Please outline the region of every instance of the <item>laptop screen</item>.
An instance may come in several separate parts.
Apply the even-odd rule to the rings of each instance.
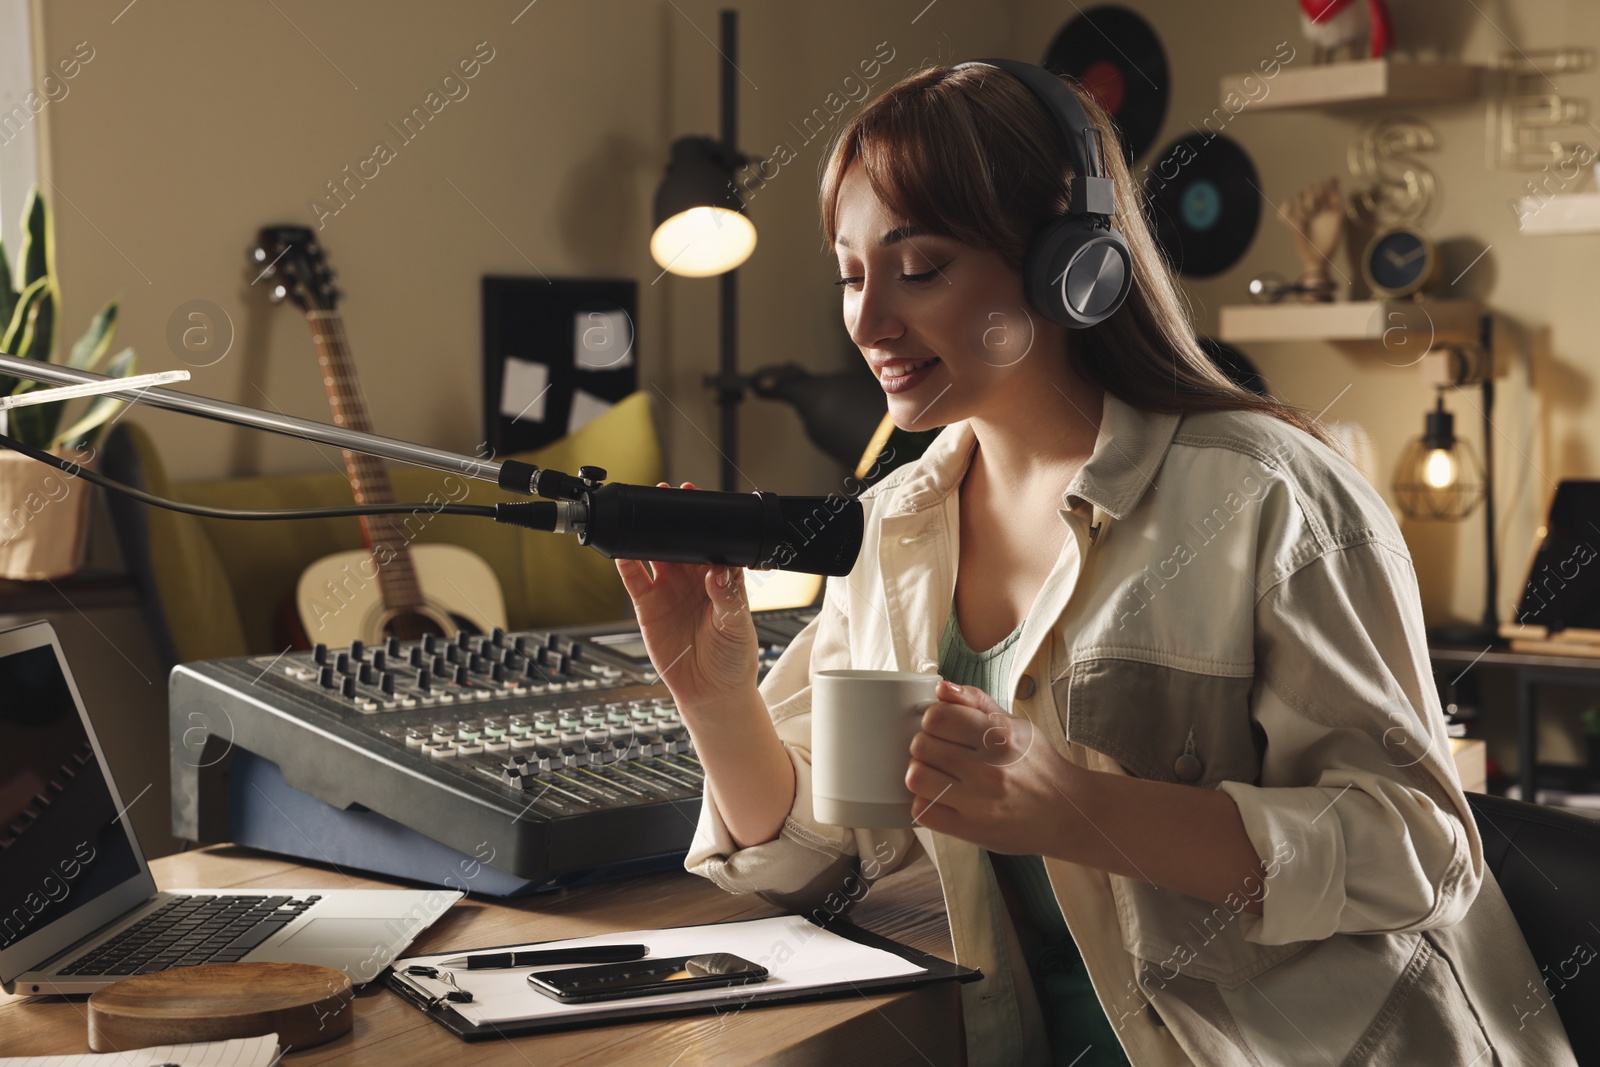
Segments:
[[[145,872],[144,865],[125,822],[61,663],[53,632],[47,625],[39,624],[0,635],[0,956],[7,981],[43,957],[19,960],[10,950]],[[85,929],[75,922],[63,924],[31,947],[48,956],[111,918],[102,907],[89,909],[96,921]]]
[[[1566,628],[1600,629],[1600,567],[1592,566],[1600,552],[1600,480],[1563,480],[1557,485],[1541,541],[1532,562],[1514,621],[1521,624],[1546,626],[1554,633]]]

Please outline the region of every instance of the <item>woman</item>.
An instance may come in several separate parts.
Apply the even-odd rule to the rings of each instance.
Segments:
[[[1305,414],[1233,386],[1204,357],[1148,229],[1106,116],[1077,93],[1102,140],[1133,271],[1127,301],[1100,325],[1068,330],[1029,307],[1021,273],[1030,238],[1067,208],[1073,167],[1060,122],[1019,79],[988,66],[925,69],[884,92],[839,133],[820,192],[824,231],[838,258],[845,326],[885,388],[890,415],[903,430],[946,427],[924,455],[865,492],[866,541],[852,575],[829,581],[821,610],[757,689],[757,648],[737,569],[619,561],[649,649],[693,736],[707,776],[701,826],[687,865],[732,892],[754,892],[799,911],[859,898],[861,885],[929,853],[941,876],[957,958],[986,976],[961,988],[970,1064],[1571,1063],[1557,1013],[1519,1011],[1540,975],[1490,874],[1455,772],[1431,675],[1411,558],[1386,506]],[[939,672],[945,679],[907,756],[915,829],[865,830],[824,826],[810,812],[810,673],[845,667]]]

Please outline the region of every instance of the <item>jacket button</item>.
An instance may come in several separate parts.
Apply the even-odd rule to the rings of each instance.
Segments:
[[[1034,694],[1036,690],[1036,684],[1031,675],[1023,674],[1020,678],[1017,685],[1016,694],[1017,698],[1025,700],[1031,698]]]
[[[1180,781],[1192,783],[1199,780],[1202,775],[1204,768],[1202,761],[1196,756],[1191,753],[1185,753],[1177,758],[1174,765],[1174,773]]]

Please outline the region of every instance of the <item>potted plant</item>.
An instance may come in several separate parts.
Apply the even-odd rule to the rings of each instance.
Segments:
[[[92,486],[70,474],[8,449],[0,449],[0,577],[27,581],[71,575],[83,562],[87,541]],[[54,267],[53,229],[46,205],[37,188],[31,189],[23,214],[23,243],[15,274],[0,243],[0,352],[53,363],[60,298]],[[0,411],[0,433],[83,466],[93,466],[95,444],[104,425],[121,407],[121,402],[100,396],[91,400],[79,418],[62,428],[67,402],[48,403]],[[71,367],[122,377],[131,373],[136,358],[130,347],[108,358],[119,312],[114,299],[95,315],[84,335],[72,346],[66,362]],[[0,396],[22,394],[48,385],[0,374]]]

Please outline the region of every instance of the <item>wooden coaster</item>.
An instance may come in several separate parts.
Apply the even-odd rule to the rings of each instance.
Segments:
[[[354,1013],[352,984],[348,974],[331,968],[287,962],[213,964],[168,970],[127,978],[92,994],[88,1002],[88,1044],[98,1053],[158,1045],[213,1041],[277,1033],[281,1047],[298,1049],[326,1042],[352,1030]]]

